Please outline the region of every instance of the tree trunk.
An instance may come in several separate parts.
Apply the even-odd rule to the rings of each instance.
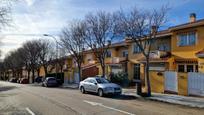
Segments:
[[[32,83],[34,83],[35,73],[35,69],[32,69]]]
[[[102,64],[102,75],[103,79],[105,76],[105,72],[106,68],[105,70],[105,66],[106,65]]]
[[[30,82],[30,70],[26,70],[28,71],[28,73],[27,77],[29,82]]]
[[[45,78],[47,76],[48,72],[48,71],[47,68],[48,70],[47,66],[44,66]]]
[[[81,81],[81,66],[78,66],[78,71],[79,77],[79,81]]]
[[[40,68],[36,69],[38,70],[38,76],[37,77],[41,76],[40,75]]]
[[[16,71],[12,70],[12,75],[13,79],[15,76],[15,72]]]
[[[147,88],[148,92],[147,90],[147,96],[150,97],[151,95],[151,86],[149,76],[149,58],[146,58],[146,63],[145,70],[147,82],[147,86],[148,90]]]

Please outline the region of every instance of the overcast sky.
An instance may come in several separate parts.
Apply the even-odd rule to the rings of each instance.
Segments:
[[[197,14],[197,19],[201,19],[204,18],[204,0],[20,0],[14,4],[13,3],[12,10],[12,16],[13,18],[12,27],[4,29],[0,34],[0,37],[3,38],[1,47],[0,47],[3,52],[3,56],[9,51],[20,47],[22,43],[28,40],[42,38],[42,34],[47,34],[58,35],[62,27],[66,25],[70,21],[74,19],[83,18],[86,13],[90,12],[94,12],[100,10],[110,11],[111,12],[120,9],[121,7],[127,10],[135,6],[141,9],[149,9],[158,8],[165,4],[169,4],[171,8],[168,14],[169,21],[167,26],[181,24],[189,21],[189,14],[193,12]]]

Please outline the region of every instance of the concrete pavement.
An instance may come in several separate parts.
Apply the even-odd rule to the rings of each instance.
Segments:
[[[164,94],[156,93],[152,93],[152,96],[150,97],[145,98],[150,100],[164,102],[174,104],[182,105],[190,107],[200,108],[204,108],[204,98],[202,97],[193,97],[185,96],[170,94]],[[123,89],[123,94],[128,95],[135,96],[139,98],[139,97],[141,97],[136,94],[136,90],[134,89]]]
[[[163,115],[170,114],[168,115],[181,114],[188,114],[203,115],[204,111],[203,109],[190,108],[182,106],[174,105],[163,103],[141,99],[133,96],[128,96],[124,95],[115,97],[99,97],[93,94],[82,94],[77,90],[72,89],[52,88],[48,88],[37,86],[26,85],[16,84],[5,82],[0,82],[0,86],[2,90],[0,90],[0,100],[5,100],[0,102],[1,105],[6,105],[7,109],[3,109],[4,111],[16,114],[16,110],[23,110],[20,114],[31,115],[28,109],[36,115],[76,115],[74,114],[91,115],[95,114],[98,115],[134,115],[132,114],[141,115]],[[0,114],[5,114],[2,113],[2,108],[0,108]]]

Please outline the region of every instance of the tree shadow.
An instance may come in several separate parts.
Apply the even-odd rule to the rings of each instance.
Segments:
[[[131,100],[140,99],[138,97],[130,95],[126,95],[123,94],[119,95],[105,95],[101,98],[106,98],[120,100]],[[95,95],[93,96],[98,96],[98,94],[97,93],[87,92],[86,93],[86,94]]]
[[[18,88],[14,86],[0,86],[0,92],[2,92],[12,90]]]
[[[119,100],[132,100],[139,99],[135,96],[130,95],[126,95],[120,94],[122,95],[106,95],[105,98],[109,98]]]

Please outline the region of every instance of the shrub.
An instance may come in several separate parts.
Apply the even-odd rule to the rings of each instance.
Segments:
[[[128,74],[124,72],[120,72],[116,74],[112,73],[110,75],[110,81],[117,84],[122,85],[120,86],[125,87],[129,86],[129,83]]]

